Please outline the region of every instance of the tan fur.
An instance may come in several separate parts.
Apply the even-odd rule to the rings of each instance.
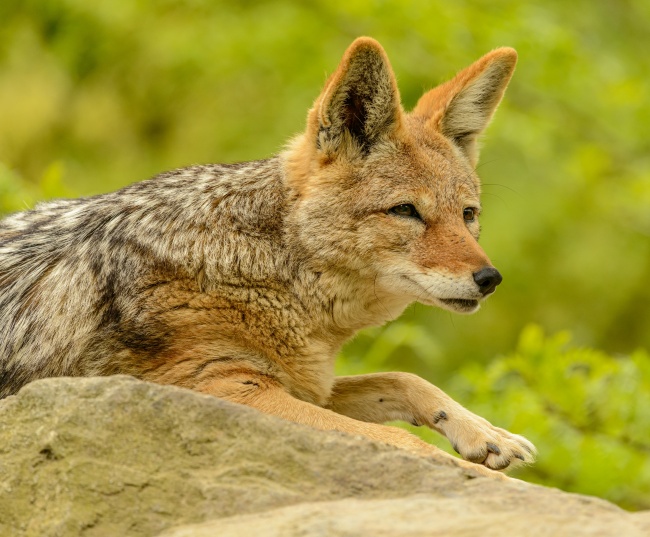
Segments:
[[[360,329],[396,318],[413,300],[461,313],[472,313],[501,280],[479,244],[480,183],[473,169],[478,155],[476,140],[490,120],[514,71],[516,52],[506,48],[493,51],[443,85],[425,94],[411,114],[403,111],[391,66],[380,44],[369,38],[359,38],[351,45],[307,116],[307,128],[281,155],[270,160],[227,166],[199,166],[173,171],[113,193],[85,200],[53,201],[0,221],[0,397],[14,393],[28,381],[47,376],[127,373],[146,380],[190,388],[321,429],[354,433],[488,474],[534,458],[534,447],[525,439],[498,428],[463,408],[433,385],[413,374],[391,373],[335,378],[334,361],[340,346]],[[449,456],[403,430],[382,424],[395,418],[431,428],[446,436],[468,463]]]

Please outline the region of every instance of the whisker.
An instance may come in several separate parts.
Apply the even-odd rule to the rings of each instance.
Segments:
[[[482,183],[483,186],[494,186],[503,188],[509,190],[514,193],[518,195],[521,195],[521,193],[515,189],[506,185],[501,184],[497,183]]]
[[[502,197],[498,195],[493,193],[483,192],[482,196],[490,196],[494,197],[506,205],[507,205],[507,203]]]
[[[474,172],[475,171],[484,166],[498,161],[503,159],[501,157],[497,157],[490,160],[484,161],[483,161],[474,168]]]
[[[385,306],[377,295],[376,286],[378,274],[376,274],[373,280],[373,293],[378,303],[384,310],[390,319],[391,315],[387,307]]]

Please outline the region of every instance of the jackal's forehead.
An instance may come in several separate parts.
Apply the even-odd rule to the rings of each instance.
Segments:
[[[396,203],[402,196],[404,202],[417,202],[419,197],[441,209],[445,206],[455,207],[460,202],[469,202],[478,203],[480,192],[480,184],[477,176],[467,160],[463,156],[450,142],[435,133],[428,132],[416,122],[412,126],[407,123],[401,135],[394,143],[388,144],[368,156],[360,173],[363,177],[361,183],[367,187],[371,185],[376,193],[382,192],[389,198],[395,197]]]
[[[431,170],[433,175],[438,181],[437,187],[442,187],[441,183],[449,183],[456,188],[460,187],[479,192],[480,186],[478,178],[469,162],[460,149],[441,134],[432,130],[419,118],[406,115],[404,123],[404,133],[405,143],[417,159],[423,169]]]

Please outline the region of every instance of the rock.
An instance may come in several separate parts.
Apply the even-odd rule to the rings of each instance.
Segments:
[[[620,537],[650,535],[650,525],[646,521],[645,531],[640,519],[634,520],[634,515],[621,518],[621,513],[602,512],[595,519],[592,513],[581,512],[574,515],[567,511],[555,514],[536,507],[531,514],[513,498],[507,498],[504,505],[496,508],[479,501],[475,503],[465,498],[443,498],[426,495],[417,495],[387,500],[368,500],[348,499],[326,502],[298,504],[257,514],[230,517],[201,524],[183,526],[163,533],[158,537],[232,537],[253,536],[276,537],[298,536],[303,537],[337,537],[362,536],[385,537],[458,537],[462,536],[503,537],[537,536],[541,537],[584,536]],[[551,503],[546,508],[554,508]]]
[[[0,401],[0,536],[175,536],[330,536],[509,535],[619,535],[629,537],[650,535],[649,513],[630,514],[605,501],[514,481],[498,482],[357,437],[334,432],[322,432],[260,414],[254,410],[183,389],[140,382],[127,376],[105,378],[47,379],[28,384],[18,395]]]

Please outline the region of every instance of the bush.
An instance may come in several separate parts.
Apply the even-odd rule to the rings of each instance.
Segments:
[[[612,356],[596,350],[569,346],[570,336],[566,331],[545,339],[539,326],[530,325],[522,332],[517,350],[510,355],[497,359],[486,368],[475,365],[465,366],[451,384],[451,391],[478,413],[510,430],[524,433],[539,448],[539,459],[536,464],[517,472],[516,476],[525,480],[606,498],[632,509],[650,509],[650,360],[646,352],[639,350],[628,356]]]

